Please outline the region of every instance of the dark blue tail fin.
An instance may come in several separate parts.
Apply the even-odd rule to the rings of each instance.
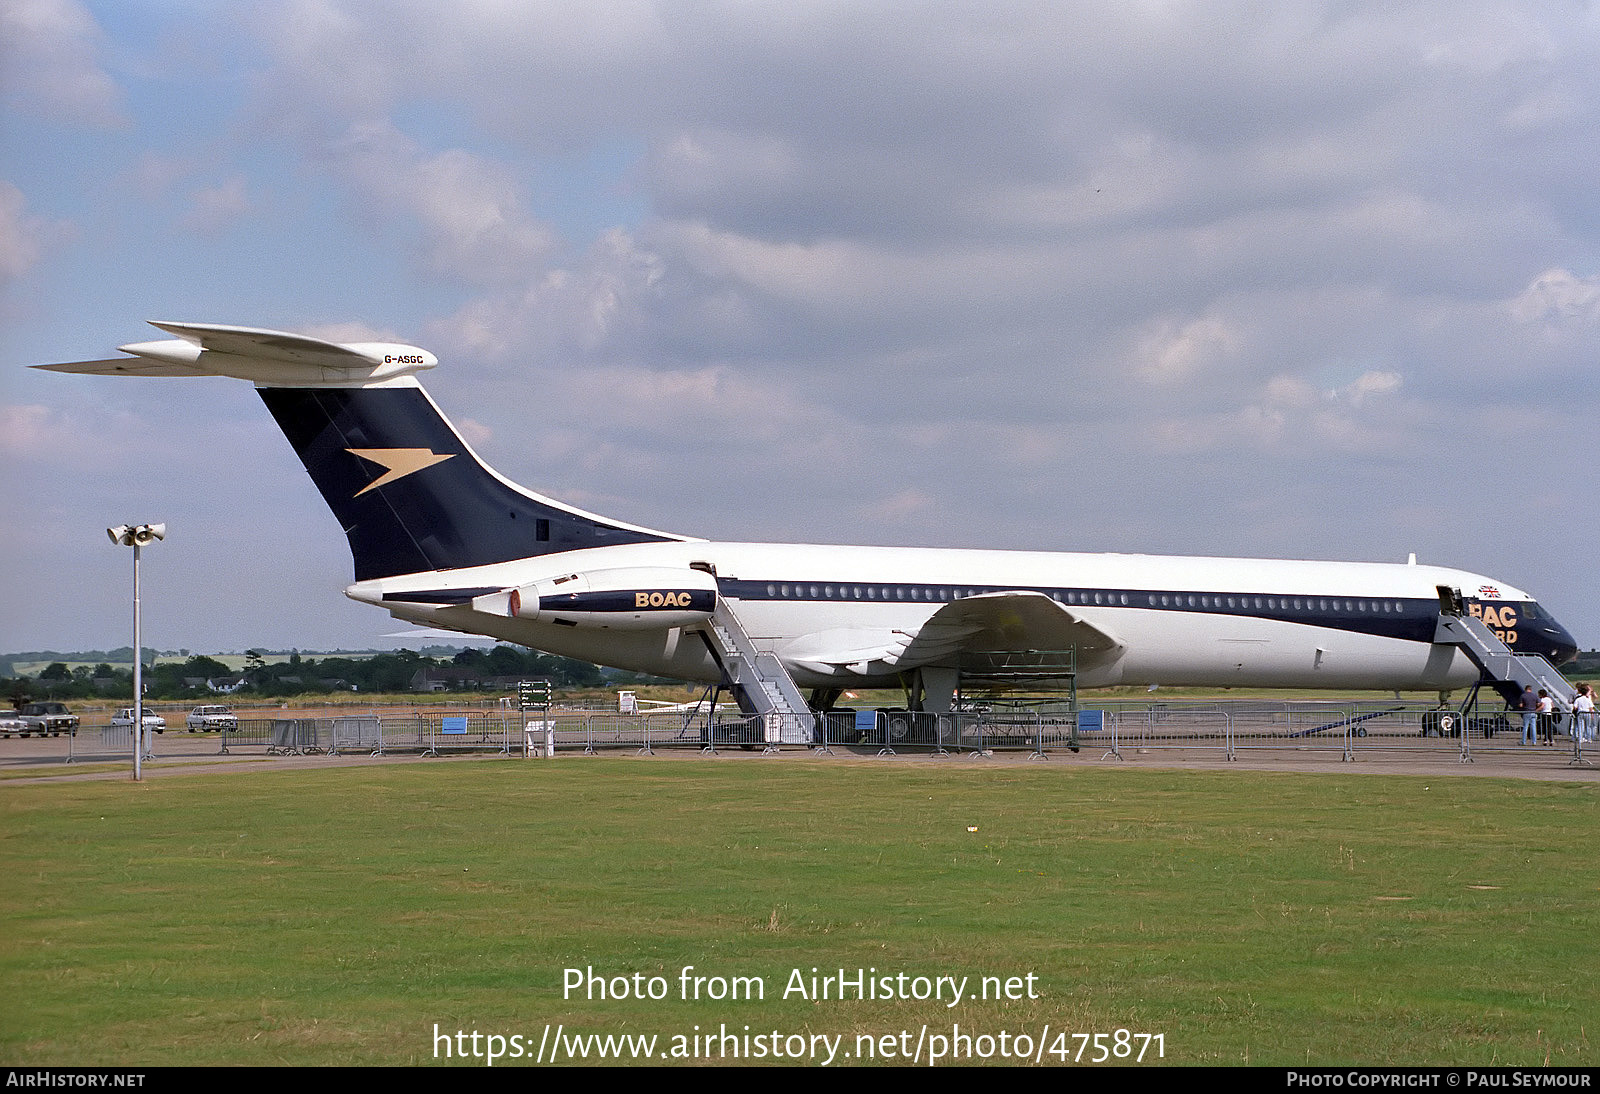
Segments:
[[[155,322],[176,339],[120,346],[129,357],[35,366],[54,371],[95,375],[226,376],[252,381],[349,537],[356,580],[483,565],[583,548],[684,538],[610,521],[534,494],[497,475],[475,456],[413,376],[437,363],[433,355],[415,346],[384,342],[338,343],[291,332],[228,325]]]
[[[260,388],[261,397],[291,443],[350,541],[356,580],[482,565],[583,548],[679,538],[606,520],[561,505],[515,486],[480,462],[421,387],[410,379],[379,387]]]

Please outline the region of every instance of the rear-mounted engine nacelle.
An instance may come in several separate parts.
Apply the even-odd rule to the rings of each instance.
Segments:
[[[473,602],[474,610],[533,621],[588,628],[640,630],[695,625],[708,619],[716,606],[716,578],[699,570],[669,567],[630,567],[573,573],[478,597]]]

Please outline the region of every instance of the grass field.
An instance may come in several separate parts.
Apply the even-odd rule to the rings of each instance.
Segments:
[[[549,1022],[568,1033],[660,1034],[731,1031],[842,1035],[849,1053],[858,1034],[1019,1032],[1077,1053],[1076,1033],[1158,1033],[1168,1064],[1593,1064],[1600,1003],[1600,825],[1595,786],[1490,779],[920,763],[574,760],[548,762],[472,761],[5,787],[2,1061],[7,1064],[399,1064],[434,1061],[434,1030],[519,1036],[530,1053]],[[1039,998],[961,1002],[781,998],[793,970],[922,976],[1034,978]],[[670,990],[662,1001],[563,999],[563,969],[591,967],[603,976],[659,975]],[[761,1001],[681,1000],[681,968],[706,976],[762,978]]]

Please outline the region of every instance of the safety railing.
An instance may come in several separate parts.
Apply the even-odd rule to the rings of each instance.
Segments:
[[[97,762],[124,759],[131,760],[133,753],[133,729],[131,725],[81,725],[67,737],[67,763]],[[147,733],[142,759],[152,759],[154,754],[153,733]]]
[[[237,727],[209,735],[147,734],[146,759],[193,755],[215,742],[223,753],[254,748],[271,755],[357,754],[556,754],[630,750],[648,753],[663,749],[771,751],[781,747],[872,755],[983,755],[1008,752],[1043,757],[1070,752],[1123,759],[1164,752],[1213,753],[1225,759],[1270,753],[1336,757],[1348,761],[1379,755],[1470,758],[1484,754],[1531,754],[1536,750],[1570,751],[1573,763],[1594,763],[1597,730],[1575,723],[1571,713],[1535,721],[1535,743],[1524,743],[1522,712],[1482,703],[1468,715],[1448,706],[1401,701],[1329,702],[1242,700],[1218,702],[1106,702],[1075,711],[972,708],[944,714],[898,710],[832,711],[809,715],[686,712],[649,715],[578,711],[525,714],[514,708],[485,711],[379,711],[312,717],[293,713],[241,719]],[[87,724],[59,740],[69,762],[124,759],[132,755],[131,727]]]

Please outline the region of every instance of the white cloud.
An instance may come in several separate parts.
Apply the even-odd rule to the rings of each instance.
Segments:
[[[131,174],[132,183],[142,197],[149,201],[158,201],[164,198],[185,178],[197,170],[199,164],[188,158],[161,154],[147,150],[139,156]]]
[[[932,515],[940,508],[938,500],[921,490],[908,488],[897,492],[890,496],[867,501],[857,506],[856,511],[862,519],[900,524]]]
[[[1185,5],[1116,13],[1011,3],[989,11],[933,4],[913,26],[876,8],[728,5],[672,10],[631,3],[466,7],[299,0],[275,10],[271,85],[294,133],[341,133],[325,160],[374,215],[414,219],[433,268],[494,289],[456,308],[453,339],[487,353],[593,352],[670,339],[679,352],[770,355],[825,332],[908,348],[950,339],[1025,330],[1086,360],[1081,341],[1095,314],[1144,323],[1143,365],[1152,377],[1206,376],[1230,362],[1264,375],[1289,326],[1216,307],[1222,295],[1380,282],[1400,296],[1434,291],[1440,269],[1481,293],[1560,230],[1539,208],[1445,183],[1476,165],[1499,163],[1480,113],[1561,95],[1541,69],[1582,40],[1559,12],[1526,17],[1491,3],[1466,22],[1438,19],[1425,4],[1386,10],[1204,11]],[[657,218],[622,233],[651,275],[623,271],[615,255],[556,256],[536,209],[537,165],[620,132],[650,150],[628,182],[643,189]],[[485,130],[493,141],[435,151],[441,118],[458,131]],[[1462,96],[1461,71],[1494,81],[1500,102]],[[1472,60],[1495,41],[1532,68]],[[420,101],[432,129],[379,119],[408,117]],[[1523,166],[1559,162],[1539,149]]]
[[[594,353],[625,328],[636,330],[645,320],[649,301],[661,276],[660,257],[637,243],[629,234],[619,229],[605,233],[578,261],[566,267],[533,267],[520,284],[475,298],[454,314],[433,324],[434,331],[448,344],[471,354],[497,360],[532,354],[542,361],[567,361]]]
[[[1550,322],[1588,322],[1600,317],[1600,277],[1582,278],[1564,269],[1552,269],[1540,275],[1520,294],[1510,301],[1509,309],[1513,317],[1521,323]]]
[[[243,175],[235,174],[215,186],[199,188],[190,195],[190,208],[179,221],[183,227],[204,235],[217,235],[252,213],[253,206]]]
[[[63,221],[52,221],[25,213],[27,202],[21,190],[7,181],[0,180],[0,288],[4,288],[24,275],[42,258],[49,246],[72,237],[75,233],[71,224]]]
[[[527,211],[521,185],[503,165],[458,147],[431,154],[388,122],[353,123],[340,138],[324,143],[319,150],[322,163],[352,188],[367,215],[379,214],[386,219],[399,218],[416,225],[426,262],[433,270],[473,283],[497,285],[536,274],[557,243],[553,231]]]
[[[1236,355],[1245,340],[1242,332],[1221,317],[1212,315],[1181,324],[1171,320],[1162,320],[1142,338],[1137,353],[1141,374],[1149,382],[1155,384],[1185,383],[1216,378],[1207,374]]]
[[[20,458],[30,453],[45,450],[54,444],[60,432],[58,412],[49,407],[38,405],[0,405],[0,451],[9,458]]]
[[[1381,406],[1382,398],[1398,392],[1403,378],[1397,373],[1372,370],[1333,390],[1322,389],[1300,377],[1281,373],[1270,378],[1241,403],[1212,413],[1191,413],[1158,417],[1152,423],[1152,435],[1165,452],[1188,455],[1245,451],[1266,455],[1309,457],[1387,453],[1401,450],[1409,439],[1401,427],[1405,412]]]
[[[71,0],[0,0],[0,85],[6,99],[28,111],[71,122],[98,127],[120,126],[126,123],[119,88],[97,62],[102,31],[84,6]]]
[[[1360,406],[1370,398],[1392,394],[1400,389],[1404,380],[1399,373],[1373,370],[1364,373],[1349,385],[1336,390],[1333,394],[1335,398],[1344,400],[1355,406]]]
[[[1535,13],[1522,10],[1522,6],[1492,1],[1449,6],[1429,23],[1423,48],[1423,59],[1426,64],[1458,67],[1477,77],[1489,76],[1512,65],[1536,63],[1549,59],[1559,48],[1548,25]]]
[[[391,329],[375,327],[357,320],[332,323],[315,324],[304,328],[303,332],[311,337],[339,343],[362,343],[377,342],[404,343],[405,339]]]
[[[82,414],[42,404],[0,404],[0,454],[10,461],[70,468],[74,474],[83,472],[110,473],[126,468],[128,459],[138,453],[150,453],[151,445],[134,440],[153,436],[147,421],[127,409],[113,410],[99,420],[92,421]],[[175,454],[163,439],[159,455],[170,456]]]
[[[493,440],[494,432],[490,427],[470,418],[459,419],[455,423],[463,438],[475,448],[483,446]]]
[[[1266,385],[1262,393],[1262,401],[1266,406],[1284,409],[1302,411],[1312,408],[1320,401],[1321,395],[1313,385],[1299,377],[1286,375],[1279,375],[1271,378]]]

